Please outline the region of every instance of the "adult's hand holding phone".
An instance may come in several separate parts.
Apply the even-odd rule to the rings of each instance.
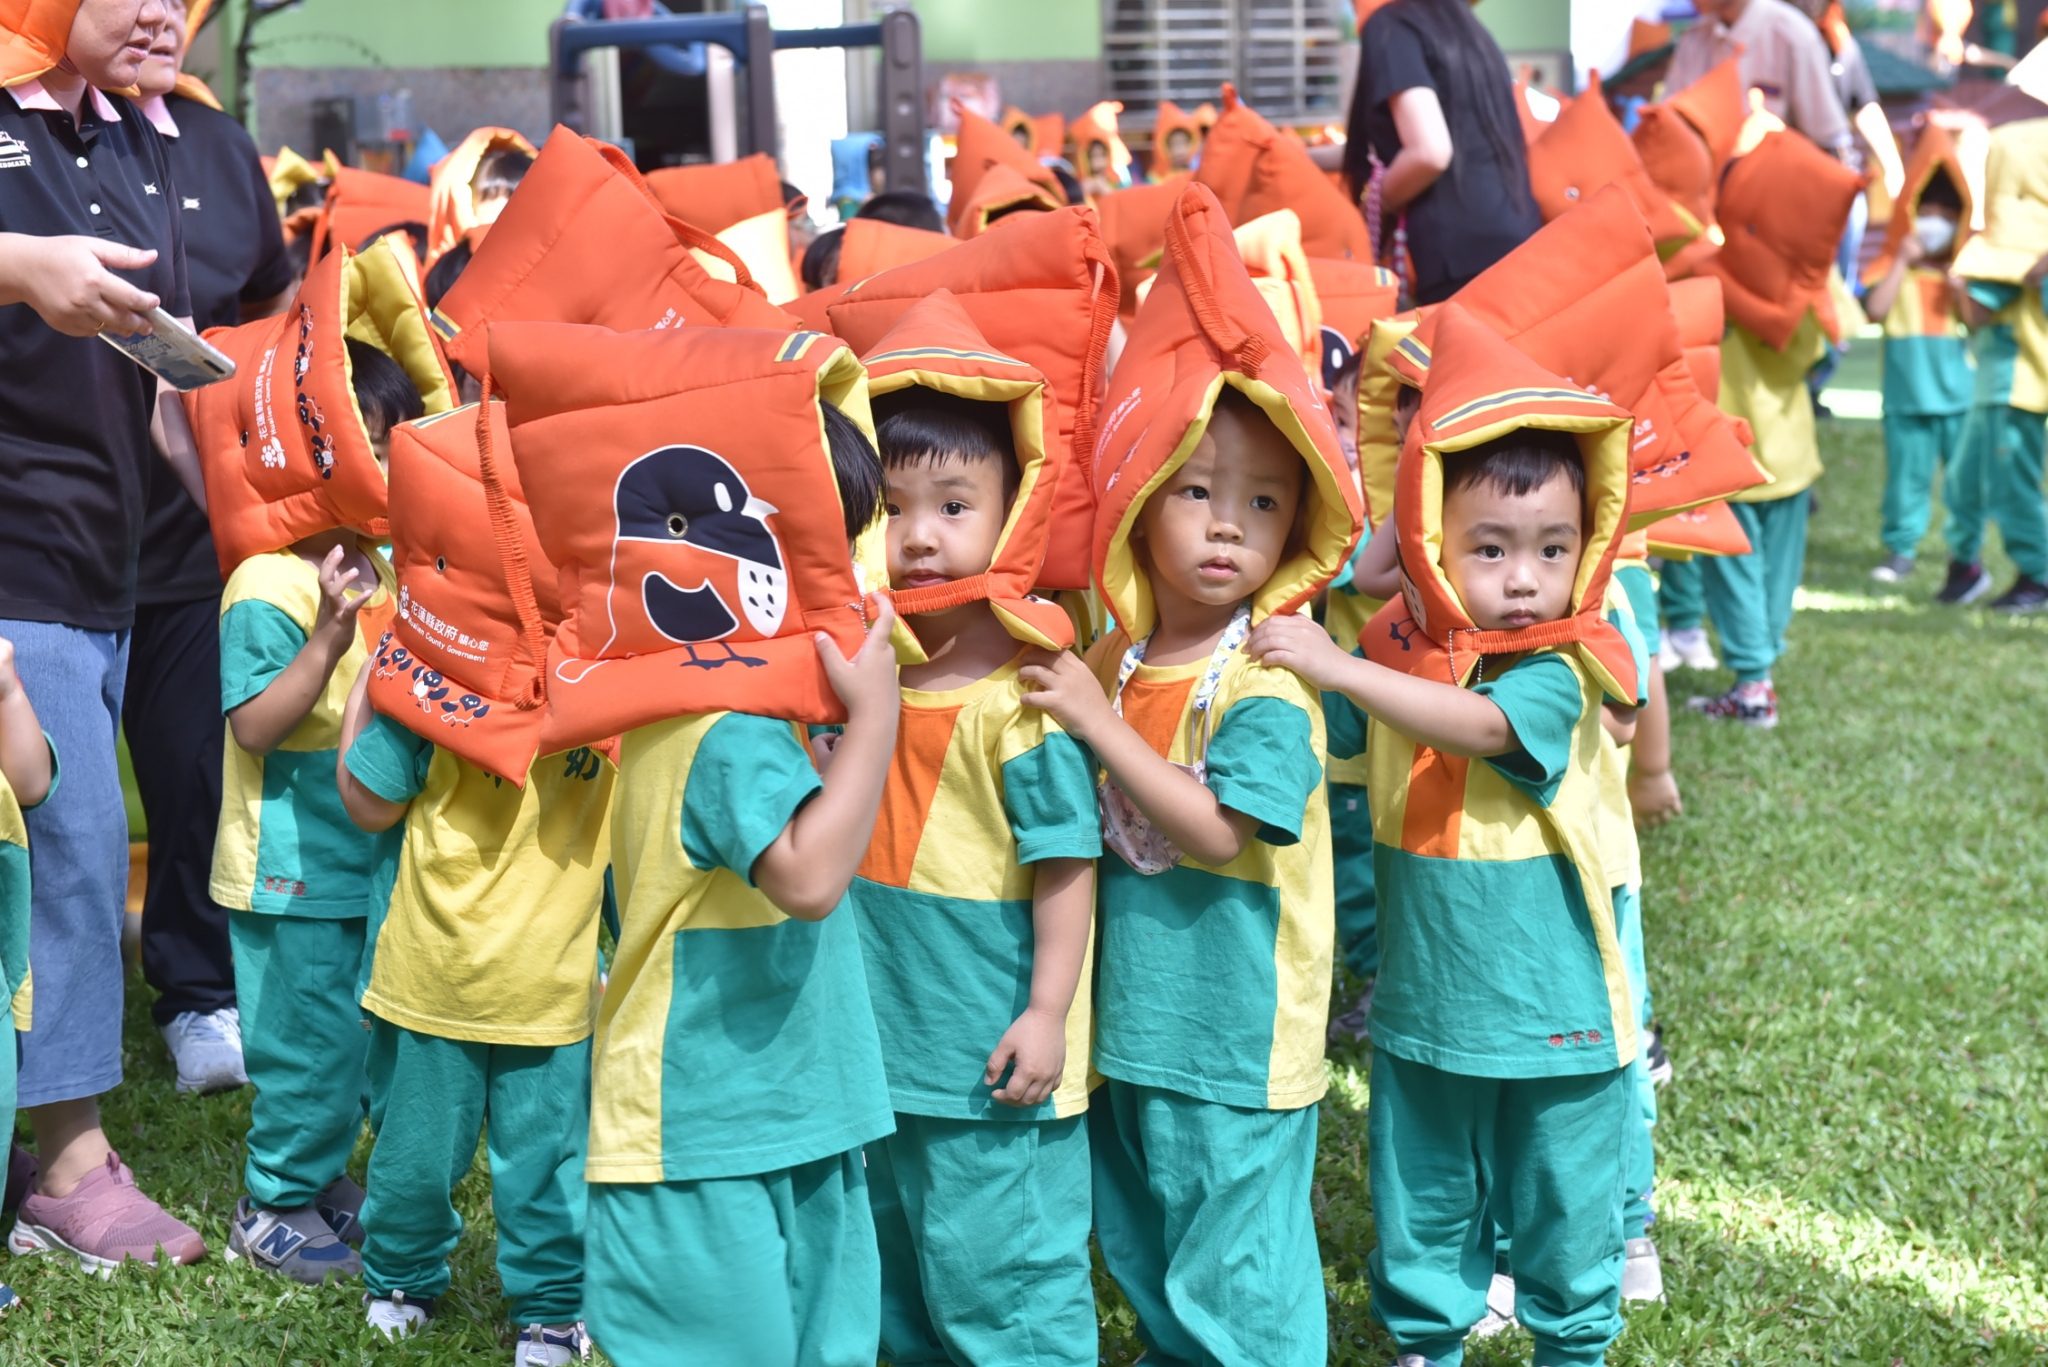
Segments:
[[[24,234],[0,234],[0,304],[25,303],[57,331],[76,337],[88,337],[105,330],[119,334],[149,334],[154,328],[147,314],[161,303],[158,297],[119,277],[115,270],[143,270],[154,262],[158,253],[79,235],[40,237]]]

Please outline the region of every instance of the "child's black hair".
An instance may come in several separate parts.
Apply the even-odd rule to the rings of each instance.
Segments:
[[[481,203],[492,199],[508,197],[515,191],[534,163],[533,156],[515,147],[504,147],[490,152],[481,159],[471,180],[472,194],[475,201]]]
[[[351,376],[351,385],[368,433],[373,439],[382,437],[398,424],[424,417],[425,411],[422,396],[410,377],[399,363],[376,346],[355,338],[346,338],[345,345]]]
[[[1070,206],[1086,205],[1087,201],[1086,191],[1081,181],[1063,160],[1053,160],[1044,163],[1061,185],[1065,202]]]
[[[399,221],[387,225],[365,236],[353,249],[359,253],[367,249],[379,238],[401,231],[407,233],[420,264],[424,267],[429,231],[427,224],[416,221]]]
[[[883,491],[882,469],[874,446],[856,424],[834,405],[820,401],[826,438],[844,516],[845,530],[849,544],[873,521],[881,503]]]
[[[1953,180],[1945,170],[1937,169],[1918,197],[1917,206],[1924,207],[1945,208],[1956,214],[1960,218],[1963,212],[1963,203],[1960,193]]]
[[[1562,470],[1576,494],[1583,499],[1586,475],[1580,449],[1572,434],[1548,430],[1523,428],[1451,456],[1444,464],[1444,495],[1484,482],[1501,496],[1522,497],[1542,487]]]
[[[902,226],[943,233],[946,229],[945,221],[929,194],[911,190],[890,190],[878,193],[866,200],[855,213],[854,217],[874,219]]]
[[[999,467],[1006,500],[1014,496],[1021,479],[1011,428],[1004,405],[921,390],[904,390],[876,402],[878,444],[883,470],[935,464],[948,459],[964,462],[995,461]]]
[[[287,258],[291,266],[295,280],[302,280],[309,271],[311,263],[312,233],[309,231],[300,233],[286,242],[285,249]]]
[[[465,237],[440,256],[426,274],[423,283],[424,298],[429,309],[438,308],[443,298],[454,285],[473,258],[473,246]]]
[[[807,290],[820,290],[837,283],[844,228],[834,228],[817,235],[805,251],[800,269],[803,282]]]
[[[324,205],[329,188],[326,182],[318,180],[301,183],[289,195],[283,207],[281,217],[288,218],[293,214],[307,208],[318,209]]]

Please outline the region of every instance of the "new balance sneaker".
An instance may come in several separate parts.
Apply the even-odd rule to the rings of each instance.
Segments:
[[[111,1151],[104,1165],[88,1174],[69,1195],[59,1198],[32,1191],[24,1198],[6,1246],[16,1256],[55,1251],[70,1253],[87,1270],[107,1278],[124,1261],[132,1260],[154,1266],[160,1254],[174,1264],[189,1264],[203,1258],[207,1248],[196,1230],[174,1217],[138,1189],[131,1170]]]
[[[1992,589],[1993,585],[1990,575],[1982,565],[1950,560],[1944,584],[1934,597],[1938,604],[1961,606],[1977,601]]]
[[[1653,1023],[1648,1029],[1645,1050],[1645,1061],[1649,1078],[1655,1087],[1667,1086],[1675,1075],[1675,1069],[1661,1041],[1661,1029]]]
[[[1375,980],[1367,978],[1363,991],[1351,1006],[1329,1021],[1326,1033],[1327,1042],[1333,1046],[1370,1040],[1369,1021],[1374,992]]]
[[[592,1343],[584,1323],[551,1326],[534,1323],[521,1332],[515,1346],[514,1367],[563,1367],[590,1359]]]
[[[2023,574],[2018,577],[2010,588],[1990,604],[1991,610],[2012,614],[2034,613],[2048,608],[2048,584]]]
[[[1626,1240],[1624,1266],[1621,1279],[1621,1299],[1625,1302],[1661,1302],[1665,1296],[1660,1256],[1654,1242],[1648,1237]]]
[[[1711,719],[1738,721],[1759,729],[1773,729],[1778,723],[1778,708],[1773,686],[1767,682],[1737,684],[1725,693],[1714,696],[1696,696],[1688,700],[1689,709]]]
[[[401,1291],[393,1291],[387,1298],[365,1294],[366,1323],[380,1332],[387,1341],[409,1337],[432,1318],[433,1301],[412,1301]]]
[[[1480,1339],[1495,1337],[1516,1324],[1516,1288],[1512,1275],[1496,1272],[1492,1278],[1487,1295],[1487,1313],[1470,1331],[1470,1337]]]
[[[230,1263],[247,1260],[258,1268],[306,1285],[320,1285],[331,1279],[348,1279],[361,1273],[361,1261],[356,1251],[340,1240],[312,1205],[279,1211],[255,1206],[246,1195],[238,1200],[231,1224],[227,1258]]]
[[[1678,657],[1681,667],[1702,672],[1711,671],[1719,667],[1719,661],[1713,650],[1704,627],[1670,628],[1663,637]]]
[[[1870,571],[1870,578],[1877,583],[1888,585],[1896,585],[1908,579],[1914,571],[1916,563],[1914,557],[1895,554],[1891,554]]]
[[[161,1029],[177,1068],[176,1091],[181,1094],[206,1094],[243,1087],[247,1082],[237,1008],[232,1007],[209,1013],[181,1012]]]
[[[345,1174],[331,1182],[316,1198],[315,1207],[320,1217],[339,1238],[351,1248],[361,1249],[364,1237],[360,1214],[366,1195],[364,1189]]]

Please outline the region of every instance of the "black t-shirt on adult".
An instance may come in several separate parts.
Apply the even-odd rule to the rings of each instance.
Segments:
[[[1392,97],[1407,90],[1426,87],[1436,91],[1454,151],[1451,168],[1405,208],[1408,250],[1414,265],[1416,299],[1423,303],[1438,302],[1518,246],[1543,225],[1528,188],[1526,166],[1504,164],[1487,137],[1479,112],[1490,105],[1496,118],[1518,138],[1520,125],[1505,59],[1487,38],[1500,79],[1475,86],[1445,64],[1403,6],[1397,4],[1375,12],[1364,30],[1356,100],[1365,102],[1367,136],[1380,162],[1391,164],[1401,145],[1390,107]]]
[[[199,330],[238,324],[243,303],[270,300],[291,286],[292,274],[274,201],[253,140],[233,117],[199,102],[172,95],[166,102],[179,134],[166,142],[178,187],[194,325]],[[143,604],[183,603],[216,596],[223,586],[205,515],[190,499],[174,471],[160,460],[150,468],[150,488],[140,554],[137,601]]]
[[[58,623],[99,631],[124,630],[132,623],[138,547],[150,467],[159,460],[149,433],[156,378],[97,337],[71,338],[52,329],[24,303],[0,307],[0,617]],[[20,88],[0,94],[0,232],[36,235],[86,235],[159,252],[151,268],[123,274],[181,316],[189,307],[176,189],[163,139],[132,105],[86,97],[77,123],[59,107],[24,109]]]

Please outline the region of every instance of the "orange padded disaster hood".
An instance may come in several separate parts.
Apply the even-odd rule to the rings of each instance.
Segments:
[[[1629,494],[1629,449],[1634,421],[1626,411],[1545,369],[1452,300],[1435,313],[1437,345],[1417,416],[1401,453],[1394,510],[1397,541],[1407,592],[1388,602],[1367,624],[1362,639],[1368,659],[1405,672],[1463,687],[1482,657],[1551,649],[1574,652],[1607,694],[1632,706],[1638,697],[1635,663],[1627,640],[1605,617],[1606,588],[1624,532]],[[1442,569],[1445,465],[1471,449],[1523,428],[1569,433],[1579,446],[1585,477],[1582,549],[1568,617],[1504,631],[1478,628]]]
[[[1681,244],[1698,236],[1706,226],[1652,181],[1633,142],[1612,113],[1597,77],[1584,92],[1567,104],[1556,120],[1548,125],[1530,147],[1528,161],[1532,193],[1546,223],[1579,206],[1608,184],[1620,184],[1649,225],[1658,244]]]
[[[1401,288],[1399,278],[1389,270],[1364,262],[1309,258],[1308,264],[1321,310],[1323,375],[1326,392],[1333,387],[1335,373],[1364,350],[1374,322],[1397,313]]]
[[[1100,493],[1094,543],[1094,579],[1103,599],[1131,640],[1145,639],[1157,624],[1153,594],[1130,535],[1144,503],[1188,459],[1205,433],[1220,392],[1227,384],[1258,405],[1307,465],[1301,512],[1302,546],[1253,597],[1253,621],[1298,608],[1332,580],[1349,559],[1361,529],[1362,503],[1319,388],[1281,337],[1280,329],[1241,260],[1222,206],[1206,185],[1189,184],[1169,220],[1162,268],[1138,313],[1112,382],[1095,472]]]
[[[1749,110],[1737,59],[1732,57],[1710,70],[1691,86],[1642,111],[1632,139],[1651,180],[1695,220],[1703,224],[1714,221],[1716,190],[1722,171],[1733,156]]]
[[[1151,173],[1155,181],[1162,181],[1173,175],[1192,171],[1200,155],[1204,129],[1190,113],[1171,100],[1163,100],[1159,104],[1152,136]],[[1185,135],[1187,141],[1180,158],[1176,161],[1172,140],[1175,133]]]
[[[1223,86],[1224,112],[1208,135],[1195,179],[1212,190],[1232,222],[1246,222],[1283,208],[1294,210],[1302,221],[1304,250],[1311,256],[1368,261],[1373,257],[1365,222],[1356,207],[1314,163],[1300,138],[1284,133],[1239,100],[1234,86]]]
[[[962,205],[957,194],[954,201],[959,210],[958,218],[952,223],[952,234],[963,240],[974,238],[987,231],[997,220],[1014,211],[1048,211],[1065,205],[1064,195],[1052,193],[1007,165],[996,165],[987,169],[976,182],[973,190]]]
[[[402,222],[427,222],[432,207],[429,187],[402,178],[340,165],[330,152],[326,169],[330,183],[324,205],[312,230],[311,259],[315,261],[338,244],[356,250],[369,235]]]
[[[81,0],[0,0],[0,87],[11,87],[35,80],[61,64]]]
[[[839,279],[852,283],[887,270],[925,260],[958,245],[956,239],[944,234],[874,219],[856,218],[847,222],[843,231],[839,261]]]
[[[885,335],[916,303],[945,288],[995,352],[1023,361],[1044,377],[1057,419],[1045,434],[1053,467],[1059,474],[1053,530],[1039,586],[1052,589],[1086,588],[1094,504],[1093,464],[1107,350],[1118,304],[1118,278],[1092,211],[1078,206],[1021,217],[994,232],[934,257],[853,283],[827,309],[832,332],[864,354],[877,350]]]
[[[1676,281],[1670,287],[1671,310],[1677,323],[1682,353],[1699,391],[1710,402],[1716,401],[1720,390],[1721,344],[1725,327],[1720,281],[1709,276]],[[1736,555],[1745,553],[1751,548],[1742,526],[1724,499],[1677,511],[1647,527],[1649,550],[1668,558],[1687,558],[1696,554]],[[1746,446],[1752,444],[1746,423],[1735,421]]]
[[[977,188],[991,169],[999,166],[1009,168],[1022,181],[1041,190],[1053,206],[1063,205],[1066,199],[1056,176],[998,126],[956,100],[953,105],[959,124],[956,153],[949,166],[952,194],[948,215],[948,228],[957,236],[971,235],[962,228],[971,205],[984,217],[1001,205],[977,204]]]
[[[645,184],[667,213],[707,233],[716,234],[742,221],[786,207],[779,172],[773,159],[765,153],[755,153],[731,162],[659,169],[645,173]]]
[[[913,402],[919,390],[1003,406],[1007,415],[1019,469],[1017,492],[985,574],[928,588],[893,591],[896,609],[905,616],[951,608],[986,600],[1008,631],[1020,641],[1056,651],[1073,645],[1073,624],[1059,604],[1032,595],[1040,577],[1064,471],[1051,454],[1057,448],[1062,462],[1071,462],[1071,450],[1048,446],[1047,437],[1056,427],[1056,411],[1043,377],[1032,365],[993,349],[950,291],[941,289],[910,307],[865,357],[870,397],[877,414],[886,414],[894,404]]]
[[[786,330],[794,321],[747,284],[713,279],[692,251],[710,250],[748,282],[744,267],[717,239],[665,213],[622,152],[558,127],[464,272],[431,316],[451,358],[476,375],[485,370],[486,358],[470,335],[483,321],[542,320],[593,323],[626,330],[705,324]]]
[[[1178,201],[1188,177],[1177,174],[1167,181],[1136,185],[1098,197],[1093,205],[1100,218],[1101,229],[1123,286],[1120,312],[1127,323],[1135,315],[1140,285],[1151,278],[1164,247],[1166,218]]]
[[[1922,127],[1905,170],[1902,194],[1894,201],[1882,247],[1862,273],[1864,284],[1873,284],[1890,272],[1907,237],[1911,236],[1922,195],[1938,175],[1945,175],[1955,188],[1962,205],[1956,242],[1958,250],[1976,226],[1981,226],[1980,195],[1983,185],[1985,147],[1980,138],[1971,137],[1973,155],[1965,155],[1964,140],[1953,130],[1930,121]]]
[[[285,548],[302,538],[339,527],[352,527],[379,538],[387,533],[387,487],[354,395],[345,339],[367,342],[397,360],[420,391],[428,414],[451,408],[454,388],[396,245],[382,241],[358,256],[342,247],[313,263],[291,306],[282,314],[236,327],[208,330],[208,340],[238,363],[232,380],[191,392],[183,397],[200,452],[214,542],[224,575],[251,556]]]
[[[1646,226],[1623,190],[1610,185],[1584,205],[1545,227],[1454,296],[1471,315],[1524,352],[1542,368],[1632,411],[1637,421],[1629,518],[1632,528],[1646,525],[1665,512],[1717,499],[1765,481],[1735,424],[1701,393],[1686,363],[1666,282]],[[1427,310],[1416,333],[1392,350],[1388,364],[1419,385],[1432,366],[1437,312]]]
[[[850,553],[819,403],[832,403],[864,431],[872,432],[863,367],[842,343],[815,333],[691,327],[630,332],[558,323],[504,323],[489,327],[487,392],[502,391],[519,482],[533,494],[532,512],[544,554],[558,568],[563,619],[548,653],[546,688],[560,745],[582,745],[679,715],[729,709],[811,723],[844,718],[811,638],[822,630],[848,655],[863,640],[870,592],[886,583],[882,519],[876,518]]]
[[[431,168],[430,209],[426,250],[429,261],[435,260],[459,243],[467,233],[489,221],[476,209],[473,182],[484,159],[496,151],[517,151],[533,157],[537,151],[525,137],[510,128],[487,127],[474,130],[451,152]]]
[[[1133,156],[1119,134],[1118,117],[1123,111],[1123,104],[1115,101],[1099,101],[1069,125],[1068,133],[1074,147],[1074,167],[1078,176],[1084,180],[1099,174],[1121,187],[1130,183]],[[1099,173],[1094,170],[1094,149],[1100,148],[1104,169]]]
[[[1788,131],[1772,133],[1729,167],[1720,190],[1718,211],[1726,239],[1720,251],[1699,269],[1722,280],[1727,315],[1775,350],[1788,345],[1808,311],[1821,309],[1825,318],[1829,272],[1853,203],[1862,185],[1861,177],[1801,135]]]

